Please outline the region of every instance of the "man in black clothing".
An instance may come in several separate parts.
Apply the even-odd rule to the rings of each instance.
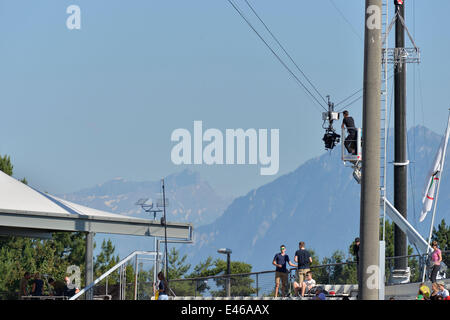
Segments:
[[[312,263],[312,259],[310,254],[305,248],[305,244],[303,241],[299,242],[299,250],[297,250],[295,254],[294,261],[298,264],[297,277],[299,282],[297,282],[301,285],[305,278],[306,273],[311,270],[310,269],[310,264]]]
[[[356,239],[355,237],[355,242],[352,249],[353,253],[354,257],[355,255],[357,266],[357,275],[359,281],[359,263],[360,257],[359,253],[360,243],[360,239],[358,236]]]
[[[287,288],[288,282],[288,272],[286,265],[287,264],[293,267],[297,266],[291,262],[289,257],[286,253],[286,248],[283,244],[280,247],[280,253],[275,254],[272,264],[276,267],[275,278],[275,298],[279,297],[278,296],[278,292],[281,281],[282,289],[282,294],[284,297],[287,293],[288,287]]]
[[[343,113],[344,118],[343,121],[341,128],[343,129],[345,124],[345,128],[346,127],[348,132],[348,136],[345,138],[344,145],[349,153],[355,155],[356,155],[357,130],[356,129],[355,125],[354,120],[349,114],[347,110],[346,109]]]

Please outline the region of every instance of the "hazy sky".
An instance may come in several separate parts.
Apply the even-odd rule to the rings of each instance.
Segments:
[[[226,0],[70,0],[42,0],[38,1],[0,0],[0,122],[0,154],[10,154],[15,167],[15,178],[26,177],[31,185],[52,193],[71,192],[119,177],[129,180],[155,180],[188,167],[199,172],[218,190],[227,194],[240,195],[293,170],[307,160],[323,153],[321,111],[305,93]],[[323,96],[329,94],[336,103],[362,88],[364,0],[311,1],[307,0],[252,0],[250,2]],[[423,54],[421,66],[408,65],[408,127],[421,123],[439,133],[444,131],[450,99],[449,81],[450,65],[446,59],[450,46],[450,33],[447,16],[450,11],[450,1],[409,0],[405,20]],[[177,166],[172,163],[170,153],[175,143],[169,139],[176,128],[185,128],[193,132],[193,120],[202,120],[204,129],[280,129],[280,169],[276,176],[261,176],[256,165]],[[77,4],[81,10],[81,30],[68,30],[66,8]],[[348,108],[361,125],[361,100]],[[251,12],[243,0],[235,0],[249,17]],[[256,28],[268,39],[268,35],[253,16]]]

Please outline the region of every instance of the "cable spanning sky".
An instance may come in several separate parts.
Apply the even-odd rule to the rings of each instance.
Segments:
[[[355,0],[308,1],[304,0],[271,1],[267,0],[173,0],[169,1],[143,0],[126,1],[116,0],[44,0],[38,1],[0,0],[0,104],[2,112],[0,130],[0,154],[11,155],[17,178],[26,177],[34,187],[57,194],[76,191],[118,177],[130,180],[155,180],[186,168],[198,171],[219,191],[228,195],[240,195],[293,170],[306,161],[324,153],[321,107],[327,95],[342,108],[347,106],[357,123],[361,125],[363,60],[363,28],[364,2]],[[433,3],[423,0],[406,1],[406,23],[422,53],[422,64],[408,66],[408,126],[424,125],[441,134],[444,130],[449,98],[448,81],[450,65],[445,59],[450,45],[446,14],[450,11],[450,1]],[[204,129],[215,128],[223,132],[227,129],[279,129],[279,172],[273,176],[260,176],[258,167],[250,165],[175,165],[170,158],[172,148],[171,133],[180,127],[193,132],[194,120],[202,121]],[[73,4],[80,9],[80,29],[69,29],[67,8]],[[232,4],[247,18],[247,23]]]

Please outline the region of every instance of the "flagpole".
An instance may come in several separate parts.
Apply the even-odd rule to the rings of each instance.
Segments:
[[[437,204],[438,199],[441,180],[446,154],[447,147],[448,141],[448,132],[450,124],[450,109],[449,107],[449,112],[447,128],[445,132],[446,136],[443,138],[445,139],[444,143],[444,147],[438,174],[439,178],[437,185],[436,196],[434,200],[434,205],[433,212],[428,241],[428,244],[432,243],[431,242],[432,234],[434,223]],[[424,270],[422,280],[423,283],[425,280],[427,266],[425,263]],[[427,258],[428,258],[430,247],[429,245],[427,248]]]

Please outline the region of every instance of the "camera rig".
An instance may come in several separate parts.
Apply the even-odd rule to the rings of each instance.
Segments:
[[[328,102],[328,112],[323,112],[322,115],[323,125],[321,126],[325,129],[325,133],[322,139],[324,142],[326,150],[332,150],[340,141],[341,136],[337,133],[333,127],[333,123],[335,120],[339,120],[339,113],[334,111],[334,104],[330,100],[330,96],[327,96]]]

